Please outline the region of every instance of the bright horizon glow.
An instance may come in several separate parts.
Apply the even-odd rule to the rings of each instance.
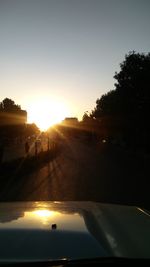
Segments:
[[[42,131],[46,130],[50,127],[56,124],[61,122],[65,117],[69,116],[69,111],[66,105],[62,101],[55,99],[48,99],[44,98],[46,99],[41,99],[33,101],[33,103],[30,103],[30,105],[27,110],[28,112],[28,123],[35,123]]]

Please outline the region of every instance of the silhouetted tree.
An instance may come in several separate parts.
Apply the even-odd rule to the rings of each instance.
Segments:
[[[91,116],[96,118],[100,118],[107,115],[107,116],[118,113],[119,105],[119,100],[118,95],[116,91],[117,90],[111,90],[106,94],[102,95],[101,98],[96,100],[96,108],[91,112]]]
[[[143,139],[147,140],[145,144],[149,143],[150,123],[149,124],[150,102],[150,53],[146,54],[140,54],[133,51],[126,55],[124,61],[120,65],[121,70],[117,73],[116,71],[114,78],[116,79],[115,90],[113,90],[104,95],[99,99],[97,99],[95,108],[91,113],[93,117],[98,118],[102,118],[104,121],[104,117],[110,118],[107,120],[108,124],[112,123],[113,121],[117,121],[117,131],[119,128],[129,137],[131,137],[132,142],[138,142]]]
[[[118,81],[115,85],[117,93],[121,102],[121,111],[129,114],[133,119],[137,118],[139,122],[141,120],[140,119],[144,120],[147,116],[150,110],[150,57],[150,53],[146,55],[133,52],[131,53],[125,57],[125,61],[119,66],[121,66],[121,70],[119,73],[115,73],[115,74],[114,78]]]
[[[90,114],[89,116],[87,111],[86,111],[83,116],[82,119],[83,122],[87,122],[91,120]]]
[[[21,110],[21,108],[18,104],[17,106],[14,101],[8,98],[5,98],[0,104],[0,111],[12,112],[16,111]]]

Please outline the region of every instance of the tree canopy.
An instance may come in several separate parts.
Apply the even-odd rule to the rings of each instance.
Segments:
[[[21,110],[21,109],[20,105],[16,105],[14,101],[8,98],[6,98],[1,102],[0,103],[0,111],[13,112],[17,112],[15,111]]]
[[[120,65],[121,70],[113,76],[116,80],[115,86],[115,90],[110,91],[106,94],[101,96],[101,98],[96,100],[96,107],[92,112],[92,116],[96,118],[101,117],[105,115],[116,116],[122,116],[122,117],[138,119],[138,120],[146,118],[149,114],[150,108],[150,53],[146,54],[140,54],[133,51],[126,55],[124,61]]]
[[[131,143],[145,142],[145,147],[147,147],[150,142],[149,138],[150,132],[150,124],[149,120],[150,108],[150,53],[146,54],[135,53],[134,51],[126,55],[124,61],[120,65],[120,71],[115,73],[114,77],[116,81],[115,85],[115,89],[110,91],[102,96],[96,100],[96,105],[95,109],[91,112],[91,116],[96,119],[100,119],[102,123],[103,127],[107,128],[107,132],[112,133],[110,132],[116,133],[120,132],[126,139],[130,140]]]

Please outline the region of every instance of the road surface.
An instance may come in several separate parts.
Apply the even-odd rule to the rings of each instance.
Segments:
[[[87,144],[76,138],[64,139],[62,150],[60,154],[52,161],[51,161],[41,168],[36,170],[26,177],[17,180],[13,180],[13,176],[0,190],[0,201],[20,201],[56,200],[60,201],[71,200],[91,200],[96,201],[129,204],[140,204],[144,205],[149,202],[149,194],[146,182],[149,176],[149,168],[146,160],[142,160],[118,148],[110,147],[106,144],[101,145],[95,144]]]

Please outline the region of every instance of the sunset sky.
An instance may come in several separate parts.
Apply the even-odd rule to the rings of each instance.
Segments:
[[[0,102],[6,97],[11,98],[24,109],[28,110],[28,122],[34,121],[38,123],[43,117],[47,113],[47,120],[51,117],[50,122],[51,124],[62,119],[66,116],[75,116],[81,119],[84,112],[94,108],[96,99],[109,90],[114,88],[114,73],[119,70],[119,65],[124,59],[125,54],[133,50],[140,52],[150,52],[150,0],[50,0],[0,0]]]

